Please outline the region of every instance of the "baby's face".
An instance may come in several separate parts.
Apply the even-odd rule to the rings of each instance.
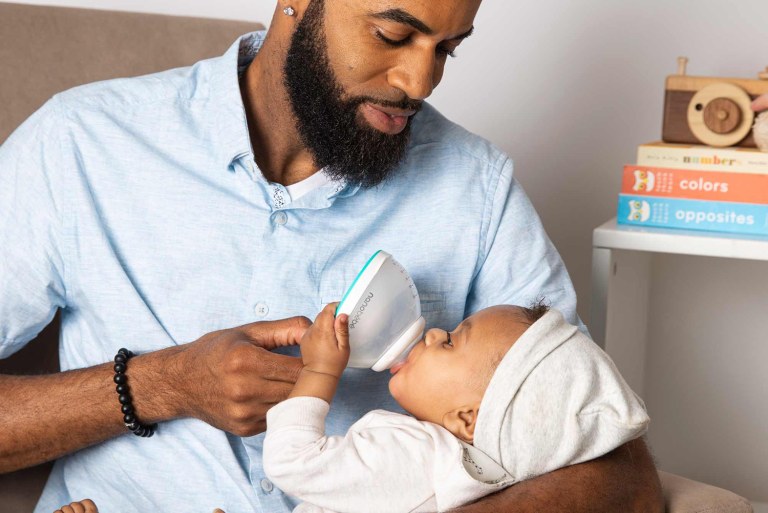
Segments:
[[[478,312],[464,320],[451,333],[436,328],[429,330],[421,341],[414,346],[404,363],[395,365],[390,371],[393,375],[389,383],[389,389],[392,395],[404,409],[419,419],[442,425],[443,416],[456,408],[471,404],[479,406],[493,370],[492,362],[498,362],[529,325],[524,321],[518,306],[494,306]]]

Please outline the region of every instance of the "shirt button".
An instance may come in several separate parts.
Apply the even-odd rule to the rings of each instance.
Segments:
[[[272,492],[274,488],[274,487],[273,483],[269,480],[265,478],[260,481],[260,485],[263,491],[268,494]]]
[[[267,315],[269,311],[269,308],[267,304],[263,303],[258,303],[254,308],[255,314],[260,317],[263,317]]]
[[[286,224],[288,219],[286,213],[281,211],[275,214],[275,216],[274,220],[276,224],[281,225],[281,226]]]

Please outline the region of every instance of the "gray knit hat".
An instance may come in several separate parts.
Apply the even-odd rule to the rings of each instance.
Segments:
[[[493,375],[481,403],[474,435],[474,445],[501,465],[517,482],[565,466],[596,458],[643,434],[649,422],[643,402],[628,386],[609,357],[587,336],[565,320],[559,311],[550,310],[526,330],[503,358]]]

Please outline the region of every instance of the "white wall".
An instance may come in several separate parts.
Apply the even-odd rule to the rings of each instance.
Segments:
[[[725,2],[718,0],[539,0],[535,2],[485,0],[476,21],[476,32],[449,62],[444,81],[431,100],[448,116],[499,145],[516,159],[516,173],[531,197],[568,266],[581,301],[580,313],[588,320],[591,229],[614,215],[621,165],[633,161],[636,144],[660,138],[664,77],[676,71],[676,56],[689,56],[689,75],[754,77],[768,62],[768,2],[764,0]],[[658,271],[662,284],[652,288],[654,339],[648,351],[648,404],[655,418],[650,437],[662,467],[729,488],[756,501],[768,503],[768,478],[766,384],[757,367],[768,360],[765,313],[747,317],[742,311],[767,312],[768,272],[752,264],[726,265],[718,260],[693,265],[674,259]],[[275,0],[82,0],[26,1],[37,3],[269,21]],[[680,415],[677,401],[689,401],[704,383],[701,393],[718,393],[715,401],[699,395],[697,404]],[[731,344],[747,341],[737,359],[726,358],[721,350],[724,337]],[[687,292],[669,299],[677,289],[668,283],[681,272]],[[678,420],[699,436],[679,435],[674,428]],[[683,312],[694,330],[680,329],[679,313]],[[712,422],[725,415],[730,422]],[[741,295],[746,283],[750,292]],[[715,410],[705,414],[707,404]],[[753,400],[759,393],[764,402]]]

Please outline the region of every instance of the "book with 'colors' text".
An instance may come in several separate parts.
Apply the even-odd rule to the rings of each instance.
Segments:
[[[768,204],[768,174],[710,171],[662,168],[648,166],[624,165],[621,189],[622,194],[681,198],[702,200]]]

